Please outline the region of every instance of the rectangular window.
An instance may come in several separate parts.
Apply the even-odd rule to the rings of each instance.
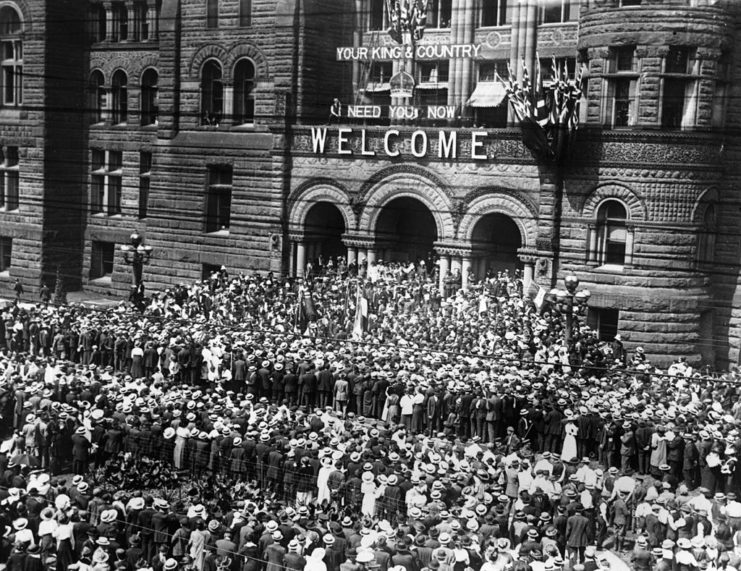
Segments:
[[[620,79],[615,81],[614,92],[613,126],[618,127],[628,126],[630,124],[631,112],[631,79]]]
[[[22,104],[23,94],[23,53],[21,40],[15,39],[12,39],[1,42],[0,48],[2,52],[0,55],[0,60],[2,88],[2,102],[4,106],[18,106]]]
[[[148,19],[147,21],[148,11],[146,2],[135,2],[134,7],[133,40],[135,41],[149,40]]]
[[[10,269],[12,261],[12,238],[3,236],[0,236],[0,273],[6,272]]]
[[[138,218],[143,219],[147,217],[150,188],[151,171],[152,165],[152,153],[142,151],[140,155],[139,193],[139,199]]]
[[[544,24],[559,23],[578,20],[579,14],[579,8],[580,0],[546,0],[541,6],[539,16],[539,23]]]
[[[449,67],[449,62],[447,61],[431,62],[419,62],[419,83],[448,83]]]
[[[666,57],[665,64],[665,73],[674,73],[685,74],[690,72],[689,68],[690,58],[690,47],[674,46],[669,48],[669,51]]]
[[[207,0],[207,12],[206,16],[207,20],[207,28],[212,29],[218,28],[218,23],[219,15],[218,4],[219,0]]]
[[[508,79],[509,75],[508,60],[494,60],[496,61],[482,62],[479,65],[479,81],[486,82],[491,82],[496,81],[496,75],[503,79]]]
[[[369,83],[379,84],[388,83],[392,74],[392,68],[393,70],[392,62],[376,62],[372,64],[369,76]]]
[[[208,181],[206,203],[206,232],[228,231],[230,224],[230,217],[232,194],[232,167],[226,165],[208,166]]]
[[[614,66],[616,72],[630,71],[634,71],[634,62],[635,46],[623,46],[614,48],[614,54],[613,58]]]
[[[511,22],[511,16],[513,0],[490,0],[482,2],[481,22],[481,26],[502,26]]]
[[[117,2],[112,5],[111,13],[112,17],[112,41],[117,42],[127,40],[129,31],[128,10],[125,3]]]
[[[0,207],[7,211],[17,210],[19,207],[19,164],[18,147],[10,146],[5,148],[4,152],[0,152],[2,160],[0,164]]]
[[[368,24],[368,31],[382,30],[385,26],[385,0],[370,0],[370,10]]]
[[[441,29],[449,28],[451,23],[452,7],[452,0],[429,0],[428,4],[427,23],[427,27]]]
[[[682,126],[682,122],[685,109],[685,94],[687,82],[683,79],[677,78],[665,78],[664,82],[662,104],[662,128],[669,129],[680,129]]]
[[[90,190],[91,210],[92,214],[106,214],[110,216],[121,214],[122,176],[122,151],[106,151],[94,148],[91,152],[91,177]]]
[[[114,266],[115,247],[115,243],[99,241],[92,241],[91,253],[90,279],[108,278],[112,275]]]
[[[608,342],[613,341],[615,336],[618,332],[619,328],[619,309],[589,307],[588,312],[587,323],[593,330],[597,332],[600,340]]]
[[[252,0],[240,0],[240,11],[239,16],[240,26],[245,27],[250,26],[252,22]]]

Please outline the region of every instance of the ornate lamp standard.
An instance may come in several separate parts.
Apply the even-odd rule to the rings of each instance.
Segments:
[[[579,279],[574,275],[569,275],[564,278],[565,290],[555,289],[551,290],[550,294],[555,300],[554,306],[557,312],[565,317],[566,324],[565,333],[565,342],[567,347],[570,346],[573,332],[573,319],[574,315],[584,315],[588,306],[588,301],[592,294],[586,289],[576,292],[579,285]]]
[[[149,246],[142,243],[143,239],[141,235],[134,231],[130,237],[130,244],[125,244],[120,247],[123,254],[125,263],[132,266],[132,284],[129,298],[137,308],[141,309],[143,304],[144,296],[144,286],[142,278],[143,266],[150,261],[153,249]]]

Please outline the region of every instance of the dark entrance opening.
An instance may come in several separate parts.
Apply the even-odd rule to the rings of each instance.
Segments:
[[[326,266],[330,259],[346,255],[346,248],[342,242],[342,236],[346,230],[344,218],[340,210],[334,205],[328,202],[318,202],[308,210],[305,220],[305,241],[307,249],[306,258],[307,262],[311,262],[315,269],[319,270],[321,266]]]
[[[498,272],[508,270],[511,276],[520,266],[517,253],[522,244],[522,238],[518,226],[509,216],[498,213],[492,213],[484,216],[476,223],[472,235],[473,262],[472,269],[477,279],[482,279],[488,275],[494,275]]]
[[[401,197],[392,200],[382,208],[376,224],[377,256],[384,261],[401,262],[412,262],[416,263],[421,260],[427,260],[437,236],[437,228],[435,220],[429,209],[419,200],[407,197]]]

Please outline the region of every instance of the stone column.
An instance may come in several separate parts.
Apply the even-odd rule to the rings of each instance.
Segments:
[[[537,260],[537,251],[533,249],[523,248],[518,249],[518,259],[523,265],[523,297],[526,297],[533,282],[534,272],[534,267]]]
[[[357,262],[357,248],[355,248],[350,246],[348,247],[347,248],[347,264],[349,265]]]
[[[462,276],[462,289],[467,289],[469,282],[469,273],[472,267],[472,262],[471,257],[467,255],[462,258],[461,274]]]
[[[367,251],[367,258],[368,266],[369,266],[376,261],[376,252],[374,248],[369,248]]]
[[[301,241],[297,243],[296,266],[296,277],[302,277],[305,275],[306,263],[306,246],[305,242]]]
[[[295,267],[296,257],[295,253],[296,247],[296,243],[292,240],[289,241],[288,256],[289,254],[288,261],[287,274],[290,278],[295,276]]]
[[[440,294],[443,295],[445,294],[445,278],[450,268],[450,257],[446,255],[441,255],[439,259],[439,286]]]

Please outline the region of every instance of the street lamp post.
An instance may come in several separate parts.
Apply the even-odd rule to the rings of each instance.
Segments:
[[[566,324],[564,337],[566,346],[570,346],[573,333],[573,321],[574,315],[584,315],[586,311],[588,302],[591,294],[587,289],[576,291],[579,285],[579,280],[577,276],[573,275],[568,275],[564,279],[565,290],[554,289],[550,292],[556,301],[555,306],[558,312],[565,317]]]
[[[130,237],[130,244],[125,244],[120,247],[123,254],[125,263],[132,266],[132,284],[129,298],[137,308],[142,309],[144,297],[144,286],[142,278],[143,270],[143,266],[150,261],[152,253],[152,246],[144,245],[142,236],[136,232],[133,232]]]

